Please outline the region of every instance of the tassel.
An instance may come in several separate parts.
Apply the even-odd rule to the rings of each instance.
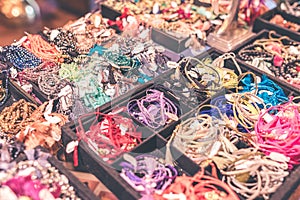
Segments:
[[[168,142],[166,146],[165,160],[165,164],[168,165],[173,165],[173,159],[171,151],[170,147],[171,149],[171,144],[174,138],[175,134],[172,134],[172,135]]]
[[[73,159],[74,167],[77,167],[78,165],[78,146],[75,146],[74,149],[73,155]]]

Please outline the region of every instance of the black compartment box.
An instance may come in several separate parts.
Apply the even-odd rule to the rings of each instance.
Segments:
[[[275,8],[265,13],[256,19],[254,23],[253,30],[256,33],[264,29],[273,30],[275,31],[279,34],[287,36],[296,41],[300,41],[300,32],[294,31],[290,29],[283,27],[283,26],[272,23],[270,21],[276,14],[280,15],[287,21],[300,25],[300,21],[299,18],[292,15],[290,15],[284,12],[280,11],[278,7]]]
[[[93,174],[109,189],[119,198],[123,199],[127,198],[132,199],[140,199],[140,194],[131,187],[119,174],[116,165],[122,157],[122,154],[118,156],[114,162],[110,164],[106,162],[84,141],[80,141],[78,148],[78,155],[79,167],[77,169],[87,171]],[[134,120],[139,127],[143,134],[143,141],[128,153],[132,154],[139,153],[148,153],[153,152],[158,156],[164,156],[166,149],[166,141],[153,130]],[[173,155],[176,155],[176,161],[174,161],[184,173],[191,175],[195,174],[200,168],[194,163],[184,156],[177,150],[171,149]],[[107,104],[99,108],[99,111],[103,113],[107,113],[111,111],[115,108],[119,108],[127,105],[127,102],[131,99],[138,98],[146,94],[145,88],[155,88],[155,84],[152,81],[151,83],[144,84],[148,86],[135,94],[126,96],[130,99],[124,99],[118,105]],[[63,146],[65,147],[69,142],[77,140],[76,131],[77,122],[72,122],[65,125],[62,129],[63,134],[62,135]],[[96,118],[87,117],[82,120],[83,127],[87,130],[92,122]],[[184,107],[185,112],[191,111],[185,104],[180,107]],[[175,121],[165,126],[173,126],[177,123]],[[123,114],[130,117],[128,113]],[[67,157],[71,158],[71,153]],[[188,165],[187,162],[191,162]]]
[[[176,122],[177,121],[173,121],[160,127],[156,130],[148,127],[142,123],[131,116],[127,111],[126,107],[128,102],[135,99],[145,96],[147,89],[155,88],[161,91],[163,91],[160,84],[156,84],[152,82],[146,84],[144,84],[143,87],[134,94],[129,93],[120,100],[120,102],[103,104],[105,105],[99,107],[97,110],[102,113],[108,113],[116,109],[125,107],[126,108],[122,115],[129,118],[133,119],[134,124],[137,126],[137,131],[142,132],[142,139],[145,139],[153,135],[157,131],[164,127],[171,126],[173,127]],[[64,148],[66,148],[67,144],[72,141],[77,141],[76,129],[78,128],[78,120],[66,124],[62,128],[63,132],[62,136],[62,140]],[[179,102],[169,91],[164,92],[166,97],[175,102],[175,104],[178,109],[178,118],[191,110],[188,106],[184,104]],[[95,114],[87,117],[82,118],[82,122],[83,128],[87,131],[92,123],[95,119]],[[79,156],[79,168],[84,168],[81,161],[82,156]],[[67,155],[67,160],[72,159],[71,155]]]
[[[101,13],[104,18],[107,18],[111,20],[115,20],[116,18],[121,16],[121,13],[106,5],[102,4],[101,5]]]
[[[69,122],[62,127],[62,141],[64,150],[66,150],[67,145],[72,141],[77,141],[78,137],[76,132],[79,127],[79,120]],[[87,116],[82,116],[81,119],[82,129],[83,127],[84,131],[88,131],[92,123],[96,120],[101,120],[101,114],[100,116],[96,116],[96,114],[91,113],[87,113]],[[154,132],[152,131],[147,127],[133,120],[133,122],[137,129],[137,131],[142,133],[142,138],[140,139],[144,140],[154,134]],[[102,106],[99,107],[96,112],[100,112],[101,113],[106,114],[116,109],[118,109],[126,105],[127,104],[123,105],[107,103]],[[81,170],[86,171],[86,167],[84,165],[82,161],[82,158],[86,155],[81,155],[80,151],[79,153],[78,160],[79,161],[78,165],[78,169]],[[128,114],[128,113],[121,111],[123,112],[119,113],[121,115],[130,119],[131,118]],[[70,161],[73,159],[72,154],[66,154],[66,159]],[[85,142],[79,142],[79,147],[80,145]],[[102,160],[103,159],[96,155],[97,156]],[[89,147],[91,151],[93,150]],[[88,146],[87,142],[86,145]],[[126,102],[125,99],[124,102]],[[96,154],[95,151],[94,154]]]
[[[0,106],[0,112],[6,107],[11,105],[15,102],[20,101],[18,100],[24,99],[29,102],[36,104],[38,103],[30,96],[19,86],[13,81],[9,79],[8,80],[8,89],[9,95],[8,93],[8,98],[4,103],[4,104]],[[0,74],[0,78],[2,81],[2,87],[5,88],[5,84],[6,79],[4,73]]]
[[[298,88],[290,84],[284,80],[278,78],[273,75],[267,74],[262,70],[251,65],[242,60],[238,57],[238,52],[243,48],[248,45],[253,44],[256,40],[266,38],[268,38],[269,34],[269,31],[267,30],[262,30],[256,35],[255,35],[245,42],[245,43],[238,46],[232,51],[236,54],[237,60],[237,61],[248,68],[249,68],[249,70],[255,73],[261,74],[265,74],[266,75],[271,79],[277,82],[280,86],[284,88],[288,88],[292,91],[300,92],[300,88]],[[276,33],[276,37],[281,37],[281,35],[277,34]]]
[[[287,96],[296,95],[300,95],[300,89],[294,88],[296,87],[291,86],[284,81],[273,76],[265,73],[265,72],[253,66],[248,64],[241,60],[235,55],[237,63],[238,63],[240,67],[242,72],[252,72],[256,75],[262,77],[260,76],[265,75],[276,83],[283,89]],[[206,52],[205,52],[198,56],[199,60],[207,57],[211,57],[213,60],[223,54],[222,52],[216,49],[212,48],[211,49]],[[234,63],[231,59],[227,59],[224,64],[224,68],[227,68],[233,70],[239,76],[238,71]],[[260,36],[268,36],[268,32],[263,32],[261,33],[262,35]],[[252,43],[255,39],[253,39],[257,37],[255,37],[251,39],[251,40],[248,44]],[[220,95],[220,92],[224,94],[224,91],[220,91],[219,93]],[[237,50],[233,51],[237,53]],[[239,49],[241,48],[243,47],[239,47]]]
[[[190,37],[189,36],[187,37],[181,38],[177,38],[161,30],[154,28],[152,28],[151,31],[151,39],[158,44],[159,44],[176,53],[179,53],[188,48],[184,46],[186,42]],[[101,5],[101,10],[102,16],[111,20],[115,20],[116,18],[121,16],[121,13],[117,11],[112,8],[105,5]]]
[[[109,189],[120,199],[140,199],[141,195],[130,186],[119,174],[119,170],[118,163],[120,163],[122,159],[122,156],[111,165],[108,165],[101,160],[100,160],[98,156],[93,153],[86,143],[79,146],[79,151],[86,155],[82,159],[89,172],[93,174]],[[154,135],[153,137],[149,138],[131,152],[130,154],[135,155],[141,153],[141,154],[148,153],[159,157],[164,159],[166,141],[158,135]],[[177,150],[171,147],[171,151],[173,155],[177,155],[177,158],[174,162],[179,173],[184,173],[188,175],[194,175],[200,168]]]
[[[190,37],[191,36],[180,38],[178,38],[167,33],[161,30],[154,28],[152,28],[151,31],[151,39],[155,42],[161,45],[174,52],[179,53],[183,51],[188,48],[185,45],[185,44]]]
[[[180,102],[182,102],[192,109],[191,110],[190,112],[185,112],[183,116],[176,122],[170,124],[162,129],[158,130],[156,130],[157,133],[163,137],[168,139],[172,134],[172,133],[176,126],[177,125],[184,119],[193,112],[195,112],[197,108],[205,104],[209,104],[211,99],[216,97],[217,96],[223,95],[229,92],[237,92],[235,91],[231,91],[226,89],[222,89],[219,91],[214,95],[210,98],[208,98],[200,102],[192,102],[188,99],[180,100]],[[285,82],[276,78],[272,76],[268,75],[252,66],[240,61],[236,62],[238,63],[242,72],[242,73],[247,72],[252,72],[256,75],[260,77],[263,75],[265,75],[279,85],[283,90],[287,96],[299,96],[300,94],[300,89],[299,91],[296,89],[292,87],[287,86]],[[212,48],[205,52],[196,57],[200,60],[207,58],[211,58],[213,60],[222,55],[223,53],[216,49]],[[231,59],[227,59],[224,63],[224,68],[230,69],[234,71],[236,73],[235,74],[239,75],[238,69],[236,68],[234,63]],[[173,71],[169,71],[171,72],[166,73],[155,79],[153,80],[157,83],[161,83],[167,78],[175,72]],[[175,92],[175,94],[182,98],[178,93],[180,92]]]
[[[183,102],[179,100],[181,99],[179,98],[183,98],[180,94],[176,93],[160,84],[158,80],[157,82],[157,79],[154,79],[153,82],[149,83],[147,88],[141,91],[135,95],[131,97],[130,98],[128,102],[146,96],[148,89],[155,89],[160,91],[163,92],[165,97],[172,101],[177,108],[177,116],[180,120],[180,117],[191,110],[191,108]],[[168,123],[157,128],[153,128],[149,127],[152,131],[158,131],[165,127],[169,126],[177,122],[175,121],[171,121],[173,122]],[[131,117],[143,126],[147,126],[141,122],[133,117]],[[127,104],[127,102],[123,102],[119,105],[122,106],[126,106]]]
[[[107,107],[111,105],[115,105],[119,103],[120,102],[124,101],[137,92],[148,87],[147,82],[143,84],[134,85],[136,86],[129,90],[124,94],[119,96],[118,96],[112,99],[108,102],[100,106],[101,107]],[[43,103],[50,100],[49,99],[48,96],[41,91],[39,87],[36,83],[30,82],[32,85],[32,92],[38,99],[41,103]],[[59,100],[57,98],[54,102],[54,111],[56,111],[56,106]],[[33,99],[33,97],[29,94],[28,94],[24,91],[27,95],[28,96]],[[16,84],[15,82],[14,84]]]
[[[291,171],[289,176],[285,178],[285,180],[276,192],[270,195],[270,200],[277,200],[288,199],[299,185],[300,183],[300,166],[295,166],[295,168]],[[190,117],[195,116],[196,111],[203,105],[210,105],[211,97],[198,106],[197,108],[195,108],[188,113],[181,117],[180,121],[173,125],[174,126],[169,126],[157,132],[157,134],[168,140],[172,134],[176,126],[182,122]],[[268,75],[267,76],[282,88],[286,96],[300,96],[300,91],[294,88],[288,86],[282,81],[278,79]],[[197,58],[201,59],[209,57],[213,60],[223,54],[223,53],[218,50],[212,48],[206,52],[201,54]],[[243,63],[244,62],[238,62],[242,72],[247,72],[249,71],[260,77],[266,74],[258,70],[258,71],[253,67]],[[234,70],[236,74],[239,74],[232,60],[225,60],[224,68],[226,68]],[[236,91],[224,90],[218,93],[211,98],[224,95],[228,93],[234,92]],[[193,161],[186,157],[189,161],[196,165]],[[205,107],[202,109],[204,110],[207,108]],[[243,199],[242,197],[239,198]],[[177,155],[172,155],[175,156]]]

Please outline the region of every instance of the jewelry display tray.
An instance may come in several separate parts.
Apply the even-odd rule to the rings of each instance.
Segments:
[[[176,53],[179,53],[183,51],[188,48],[185,45],[186,41],[191,37],[188,37],[178,38],[163,31],[155,28],[151,28],[151,39],[158,44],[162,45],[168,49]],[[108,6],[104,5],[101,5],[101,8],[102,16],[109,19],[114,20],[122,15],[121,13]],[[200,5],[207,6],[207,4],[196,1],[195,5],[202,6]]]
[[[107,104],[116,104],[117,102],[124,101],[129,98],[129,96],[133,95],[134,94],[138,91],[144,89],[148,87],[147,83],[143,84],[139,84],[127,91],[126,90],[126,94],[118,96],[112,99],[110,102],[106,103]],[[49,100],[47,96],[47,95],[42,92],[37,84],[33,82],[29,81],[31,83],[32,87],[32,91],[35,96],[43,103]],[[56,111],[56,106],[59,100],[58,99],[54,101],[54,106],[53,111]],[[172,55],[174,58],[173,54],[170,54],[172,58]],[[152,80],[155,79],[154,77]],[[170,59],[173,60],[173,58]],[[16,84],[15,81],[14,84]],[[30,94],[27,95],[30,96]],[[25,90],[24,92],[26,93]]]
[[[91,149],[87,143],[83,141],[79,141],[78,150],[78,168],[81,170],[88,171],[93,174],[111,191],[120,199],[138,199],[141,197],[139,193],[132,188],[119,174],[118,169],[119,168],[118,164],[121,160],[123,154],[120,155],[110,164],[104,161]],[[128,153],[133,154],[138,154],[147,153],[164,158],[164,153],[165,155],[167,141],[156,133],[151,129],[132,118],[134,122],[134,124],[138,126],[137,131],[142,131],[142,142],[131,151]],[[76,122],[71,122],[62,127],[62,141],[65,149],[69,142],[77,140],[76,132],[76,128],[79,122],[75,121]],[[188,159],[184,156],[180,156],[175,162],[180,166],[186,166],[178,169],[188,175],[193,175],[201,168],[194,164],[194,167],[190,168],[191,165],[185,165]],[[102,113],[109,113],[115,108],[120,108],[126,105],[127,101],[123,102],[116,105],[106,104],[98,109]],[[83,118],[82,122],[84,129],[87,130],[95,119],[95,116]],[[131,99],[139,98],[145,95],[146,90],[142,90],[134,95]],[[191,110],[185,105],[180,104],[182,110]],[[154,88],[153,82],[146,84],[148,88]],[[173,101],[177,101],[171,96],[165,93],[165,96]],[[177,155],[181,155],[177,149],[170,149]],[[70,154],[65,156],[68,160],[75,155]],[[130,118],[128,113],[124,112],[122,115]],[[177,123],[178,122],[173,122],[171,124]],[[169,125],[172,126],[176,125]]]
[[[11,105],[19,100],[24,99],[28,102],[30,102],[36,104],[38,103],[30,96],[18,85],[13,81],[9,79],[8,80],[8,85],[9,97],[6,101],[1,107],[0,105],[0,112],[6,107]],[[5,80],[3,72],[0,76],[0,78],[3,82],[3,87],[5,84]]]
[[[62,163],[53,156],[49,154],[49,157],[47,157],[47,160],[51,165],[52,166],[56,168],[60,174],[62,174],[66,176],[70,185],[73,186],[76,193],[81,199],[96,200],[100,199],[99,198],[95,196],[93,192],[88,188],[88,186],[78,180],[68,169],[64,167]],[[24,161],[28,160],[27,156],[23,153],[21,153],[13,160],[16,162]],[[33,154],[37,155],[36,152],[37,151],[41,151],[47,153],[49,152],[44,148],[40,146],[39,146],[34,149],[35,153]]]
[[[238,56],[235,57],[237,57],[236,60],[244,65],[248,66],[251,70],[253,72],[269,75],[267,76],[273,80],[276,80],[277,83],[280,83],[280,86],[289,88],[290,90],[300,92],[300,88],[295,87],[287,82],[278,78],[273,75],[267,74],[262,70],[253,66],[238,58]],[[268,38],[269,32],[271,31],[264,29],[252,37],[250,38],[242,44],[238,45],[232,52],[234,52],[236,56],[240,50],[244,47],[248,45],[252,44],[258,39]],[[279,37],[281,37],[281,35],[276,33],[276,36],[274,33],[274,36]],[[299,42],[300,42],[300,38],[297,39],[299,40],[293,40]]]
[[[95,151],[91,149],[87,143],[83,141],[79,141],[78,152],[78,158],[79,164],[78,169],[92,173],[110,190],[120,199],[138,199],[141,197],[139,193],[132,188],[119,174],[120,170],[118,166],[122,159],[122,154],[112,163],[109,164],[99,157]],[[134,155],[137,153],[149,153],[164,158],[166,152],[167,142],[173,131],[178,124],[190,116],[194,115],[198,107],[191,107],[184,105],[185,106],[183,114],[179,118],[179,120],[171,123],[161,129],[155,130],[145,127],[137,122],[141,131],[143,129],[143,141],[131,151],[127,153]],[[182,153],[175,147],[171,145],[170,148],[173,160],[173,162],[180,172],[186,173],[188,175],[195,175],[200,169],[200,167]],[[286,179],[281,187],[269,198],[275,200],[283,199],[287,199],[300,181],[300,167],[296,167]],[[71,122],[62,127],[62,134],[63,148],[65,148],[69,142],[77,140],[76,132],[77,122]],[[273,77],[267,76],[280,86],[288,96],[298,96],[300,92],[296,91],[292,88],[286,86],[285,83]],[[111,104],[107,103],[98,109],[103,113],[108,113],[114,108],[119,108],[125,105],[129,101],[124,101],[124,97],[118,104]],[[135,95],[133,95],[133,98],[137,98],[146,93],[145,92],[146,88],[153,87],[153,82],[161,83],[157,80],[161,77],[171,73],[169,71],[158,77],[149,83]],[[215,49],[211,49],[206,52],[201,54],[198,58],[200,59],[208,57],[208,56],[214,59],[223,54]],[[251,66],[243,63],[239,63],[242,72],[250,71],[261,77],[264,73],[256,70]],[[87,129],[95,118],[87,117],[82,120],[84,129]],[[225,62],[225,67],[233,70],[237,73],[234,64],[230,59]],[[217,96],[234,91],[222,90],[214,96]],[[209,104],[211,99],[207,99],[206,101],[199,103],[199,106],[206,104]],[[66,154],[67,159],[72,159],[74,153]]]
[[[188,37],[178,38],[163,31],[155,28],[152,28],[151,31],[151,39],[158,44],[159,44],[165,47],[174,52],[179,53],[187,49],[186,44],[186,43],[190,37]]]
[[[276,14],[280,15],[286,20],[290,22],[298,24],[300,27],[300,22],[298,17],[288,14],[287,13],[282,11],[277,7],[275,7],[262,15],[255,20],[253,27],[253,31],[256,33],[257,33],[264,29],[271,30],[273,30],[282,35],[285,35],[289,37],[294,40],[299,40],[300,36],[300,32],[297,32],[279,25],[270,22],[270,21]]]
[[[279,200],[288,199],[296,189],[300,183],[300,166],[296,166],[285,179],[282,185],[270,196],[269,200]],[[294,96],[300,96],[300,91],[295,89],[294,87],[290,87],[283,81],[271,76],[267,75],[262,71],[258,70],[254,67],[245,63],[238,61],[240,67],[242,72],[247,72],[249,71],[260,77],[263,75],[265,75],[283,89],[284,93],[289,97]],[[173,126],[168,126],[162,130],[156,133],[167,140],[169,139],[175,129],[176,125],[190,117],[194,117],[196,112],[198,111],[199,107],[206,105],[211,105],[210,101],[213,98],[224,95],[228,93],[237,92],[235,91],[227,90],[223,90],[214,95],[213,97],[202,103],[196,108],[193,109],[188,113],[181,117],[179,121]],[[213,60],[224,53],[216,49],[211,48],[211,49],[203,53],[196,58],[201,59],[207,57],[213,58]],[[226,60],[223,67],[233,70],[237,74],[239,74],[232,60]],[[196,164],[188,158],[189,162],[184,165],[188,165],[191,163]],[[239,195],[239,199],[247,200],[244,198]],[[176,154],[172,156],[176,158]],[[203,110],[208,109],[204,107]],[[175,148],[177,147],[172,147]]]

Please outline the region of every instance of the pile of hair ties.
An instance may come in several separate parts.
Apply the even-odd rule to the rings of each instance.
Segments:
[[[297,127],[298,122],[299,108],[298,104],[288,99],[283,90],[276,84],[266,76],[258,77],[252,73],[248,72],[240,75],[236,85],[236,93],[229,91],[224,95],[212,98],[209,105],[204,104],[196,110],[196,115],[188,117],[183,121],[177,125],[170,138],[167,146],[173,145],[196,163],[201,165],[207,161],[212,161],[216,164],[222,175],[221,180],[227,183],[229,187],[240,195],[248,199],[255,199],[259,197],[268,198],[270,194],[276,191],[278,187],[282,185],[284,179],[289,173],[289,169],[294,165],[299,163]],[[172,194],[182,195],[176,190],[170,191],[170,198],[174,198]],[[167,151],[166,158],[170,159],[170,155],[170,151]],[[215,64],[220,64],[220,59]]]
[[[155,193],[164,191],[169,185],[171,185],[175,178],[177,177],[178,173],[177,169],[173,167],[175,166],[164,164],[163,161],[159,157],[149,154],[143,154],[136,156],[132,156],[128,154],[123,155],[124,160],[119,164],[121,167],[121,171],[120,176],[124,179],[135,189],[143,195],[147,196],[151,196]]]
[[[148,89],[145,95],[137,99],[133,99],[128,102],[127,107],[128,113],[137,120],[151,128],[156,129],[160,128],[173,121],[177,121],[179,117],[180,112],[179,108],[170,98],[166,96],[164,92],[156,89]]]
[[[78,123],[77,132],[78,140],[82,140],[86,142],[103,160],[107,162],[111,162],[115,160],[118,156],[124,152],[130,151],[139,144],[142,140],[142,133],[137,130],[137,125],[134,124],[133,120],[123,115],[125,110],[124,108],[106,114],[98,112],[83,115],[78,119]],[[87,131],[84,128],[84,124],[82,123],[82,119],[91,116],[96,116],[94,120]]]
[[[292,166],[300,163],[300,156],[299,145],[300,141],[298,132],[300,120],[299,109],[299,103],[294,103],[292,98],[287,103],[280,105],[276,105],[271,107],[267,109],[263,112],[261,112],[255,125],[255,131],[256,133],[258,146],[267,154],[276,153],[282,154],[286,157],[286,161]]]
[[[238,75],[232,70],[224,67],[224,61],[227,60],[232,59],[237,69],[240,74],[242,73],[240,68],[235,60],[235,55],[232,53],[227,53],[222,55],[218,58],[213,61],[212,62],[211,58],[206,57],[202,59],[187,57],[180,59],[177,63],[170,61],[166,64],[171,68],[175,68],[170,75],[163,79],[163,85],[169,88],[173,91],[177,93],[182,95],[188,98],[182,98],[178,95],[181,101],[188,105],[192,105],[193,108],[198,105],[208,98],[212,96],[217,92],[219,92],[223,89],[232,89],[237,87],[238,83]]]
[[[187,176],[185,175],[181,176],[177,176],[174,182],[165,190],[160,194],[155,194],[155,199],[163,200],[164,199],[170,200],[175,199],[191,199],[189,200],[196,199],[202,200],[209,199],[228,199],[237,200],[240,198],[236,194],[233,189],[228,186],[227,184],[220,180],[218,178],[216,167],[213,163],[209,163],[212,169],[210,174],[206,174],[206,171],[204,167],[201,167],[201,169],[198,173],[193,176]]]

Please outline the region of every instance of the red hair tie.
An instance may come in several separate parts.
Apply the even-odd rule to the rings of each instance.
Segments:
[[[184,198],[188,200],[196,200],[194,199],[201,200],[211,199],[234,200],[239,200],[237,194],[225,183],[217,178],[216,166],[212,163],[210,163],[212,170],[212,176],[206,175],[204,174],[205,170],[203,167],[195,176],[191,177],[185,175],[181,176],[177,176],[174,183],[167,188],[162,194],[154,196],[158,200],[175,199],[181,199],[180,197]]]
[[[83,140],[96,152],[102,157],[104,161],[112,161],[123,152],[127,152],[131,150],[140,143],[141,143],[142,133],[137,131],[137,128],[132,120],[132,119],[125,117],[120,114],[114,113],[113,112],[106,114],[99,112],[95,112],[80,116],[78,121],[79,125],[77,128],[77,135],[79,138],[79,140]],[[96,115],[96,118],[87,131],[86,132],[84,128],[81,119],[91,115]],[[100,121],[97,120],[100,118]]]

